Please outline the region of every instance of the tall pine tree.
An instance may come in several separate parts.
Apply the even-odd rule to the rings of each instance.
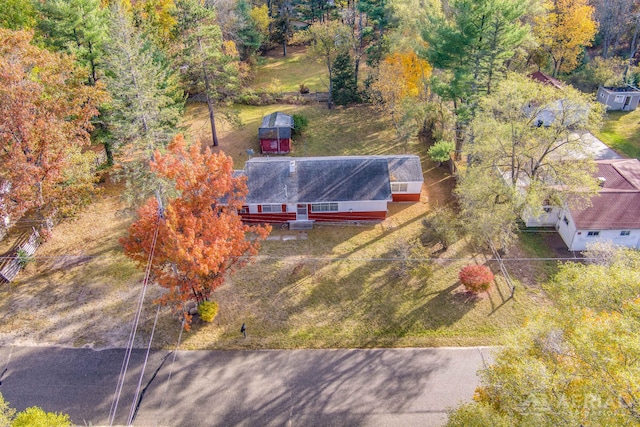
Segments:
[[[449,13],[445,13],[443,17],[433,16],[423,31],[423,38],[428,44],[426,55],[432,66],[447,71],[448,81],[434,87],[443,98],[453,101],[456,115],[456,152],[459,153],[462,148],[466,124],[472,117],[479,95],[490,93],[500,72],[504,70],[506,61],[513,56],[515,48],[519,46],[530,31],[520,20],[529,3],[516,0],[489,0],[485,1],[465,0],[454,0],[449,3]]]
[[[221,31],[215,20],[215,12],[201,4],[198,0],[177,0],[176,4],[177,10],[177,29],[181,43],[177,60],[182,70],[187,89],[190,94],[204,94],[208,109],[211,128],[213,146],[219,145],[215,122],[215,111],[214,106],[232,95],[237,86],[238,74],[237,52],[228,44],[224,45]]]
[[[154,149],[167,145],[175,133],[184,103],[178,86],[178,80],[166,61],[162,61],[162,54],[155,49],[152,43],[144,40],[121,9],[113,8],[110,28],[111,40],[107,47],[108,84],[113,100],[107,112],[107,127],[113,138],[113,145],[125,149],[130,153],[148,153],[141,158],[137,155],[126,156],[131,160],[124,165],[128,188],[132,190],[127,194],[132,201],[138,197],[144,197],[155,188],[148,175],[148,160]]]
[[[45,43],[59,51],[65,51],[74,54],[80,64],[89,69],[88,81],[93,85],[101,76],[100,70],[104,53],[104,46],[108,36],[108,11],[102,8],[99,0],[47,0],[39,4],[43,18],[38,22],[39,29],[43,34]]]
[[[354,63],[349,52],[341,52],[336,58],[334,63],[333,82],[333,99],[336,105],[346,105],[351,103],[358,102],[359,98],[356,84]]]

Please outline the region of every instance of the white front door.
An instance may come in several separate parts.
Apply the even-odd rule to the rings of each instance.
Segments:
[[[296,219],[299,220],[308,220],[308,205],[306,204],[297,204],[297,214]]]

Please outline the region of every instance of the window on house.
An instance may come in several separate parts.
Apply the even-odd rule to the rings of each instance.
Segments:
[[[262,212],[265,213],[278,213],[282,212],[282,206],[279,204],[275,204],[271,205],[262,205]]]
[[[623,95],[616,95],[615,100],[614,102],[616,103],[620,103],[624,102],[624,100],[625,96]]]
[[[551,207],[544,207],[543,209],[545,213],[549,213],[551,212],[553,208]]]
[[[337,212],[338,210],[338,203],[317,203],[311,205],[311,211],[314,212]]]
[[[594,237],[599,236],[600,232],[598,231],[590,231],[587,233],[587,237]]]
[[[622,231],[620,232],[620,236],[629,236],[630,234],[630,230],[624,230],[626,231]]]
[[[391,183],[391,191],[394,192],[407,192],[408,190],[408,184],[406,183]]]
[[[249,213],[249,209],[248,206],[243,206],[239,211],[240,214],[247,214]]]
[[[564,216],[563,220],[567,226],[568,224],[569,226],[569,221],[567,217],[565,216]]]

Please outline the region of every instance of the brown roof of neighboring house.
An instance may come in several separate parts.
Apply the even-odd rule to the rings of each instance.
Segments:
[[[605,179],[599,195],[591,198],[592,206],[582,209],[572,209],[571,213],[578,229],[587,230],[612,229],[640,229],[640,161],[636,159],[615,159],[596,161],[598,168],[597,176]]]
[[[529,75],[529,78],[545,84],[551,85],[559,89],[561,89],[564,87],[563,83],[558,80],[539,71],[537,71]]]

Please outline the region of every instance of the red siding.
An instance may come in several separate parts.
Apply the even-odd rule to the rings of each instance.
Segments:
[[[264,213],[242,214],[241,216],[243,221],[252,222],[271,222],[275,223],[291,221],[295,220],[296,216],[295,212],[286,213]]]
[[[396,194],[392,194],[393,203],[394,202],[403,202],[416,201],[420,201],[420,194],[412,194],[404,193],[400,194],[398,193]]]
[[[375,221],[383,221],[386,217],[386,211],[372,211],[368,212],[334,212],[312,213],[308,213],[308,219],[319,222]],[[263,213],[241,214],[243,221],[250,222],[257,222],[276,223],[296,220],[296,212],[290,212],[286,213]]]
[[[333,212],[311,213],[308,214],[309,220],[314,220],[320,222],[359,221],[366,221],[385,220],[387,211],[368,211],[366,212]]]
[[[263,154],[285,154],[290,152],[290,139],[270,140],[272,139],[260,139],[261,150]]]

